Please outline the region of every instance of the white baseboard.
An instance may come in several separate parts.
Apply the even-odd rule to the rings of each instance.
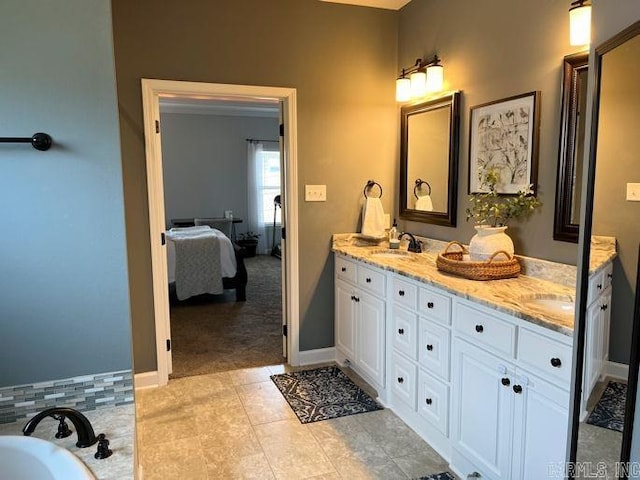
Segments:
[[[319,349],[304,351],[300,351],[298,357],[299,365],[310,365],[335,361],[335,347],[330,347],[328,348]]]
[[[149,371],[151,372],[146,372],[135,374],[134,379],[134,384],[135,390],[150,388],[154,388],[159,386],[158,371]]]
[[[613,378],[624,379],[624,380],[628,379],[629,369],[628,365],[611,361],[607,361],[605,367],[605,375]]]

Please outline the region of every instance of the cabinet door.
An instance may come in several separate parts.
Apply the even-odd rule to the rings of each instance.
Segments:
[[[364,373],[377,382],[379,386],[384,386],[385,336],[385,301],[360,291],[356,292],[357,302],[357,349],[357,365]]]
[[[599,366],[598,357],[600,348],[597,346],[601,342],[602,322],[602,317],[601,302],[597,301],[587,309],[585,340],[584,367],[583,401],[585,405],[597,381],[599,374]]]
[[[568,433],[568,417],[569,393],[538,377],[518,371],[513,385],[521,387],[516,389],[520,393],[514,393],[514,427],[513,470],[511,478],[522,480],[538,480],[551,477],[556,478],[553,474],[564,466],[566,450],[566,441]]]
[[[612,292],[611,288],[608,288],[603,295],[603,302],[608,307],[604,310],[603,319],[603,334],[602,355],[603,361],[607,361],[609,358],[609,351],[610,329],[611,310]]]
[[[452,434],[453,446],[475,465],[482,478],[501,479],[511,478],[511,439],[514,395],[512,390],[514,371],[514,367],[495,356],[483,351],[456,337],[453,344],[454,383],[453,429]]]
[[[335,285],[335,337],[336,347],[351,361],[356,361],[355,351],[356,347],[356,336],[355,301],[354,288],[348,284],[336,278]],[[344,359],[338,358],[342,362]]]

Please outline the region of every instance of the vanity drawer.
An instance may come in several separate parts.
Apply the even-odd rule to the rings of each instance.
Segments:
[[[422,287],[419,292],[419,313],[429,318],[445,325],[451,325],[451,299],[447,295],[440,293],[428,288]]]
[[[458,303],[454,328],[456,332],[470,339],[472,343],[484,345],[513,357],[514,355],[516,326],[463,303]]]
[[[383,296],[385,295],[386,278],[384,274],[369,268],[359,265],[357,271],[357,281],[358,285],[376,295]]]
[[[594,274],[589,278],[588,287],[588,292],[587,303],[590,304],[597,299],[604,289],[604,271],[600,270]]]
[[[417,405],[419,414],[436,427],[443,435],[448,436],[448,427],[449,419],[448,415],[449,409],[449,387],[445,384],[434,377],[425,372],[420,370],[419,374],[418,389],[418,401]]]
[[[437,376],[446,380],[449,380],[450,336],[450,331],[435,323],[424,318],[420,318],[419,322],[420,326],[419,345],[419,361],[421,366]]]
[[[392,359],[391,377],[390,381],[391,385],[391,389],[394,397],[406,404],[414,411],[416,407],[417,366],[394,352]]]
[[[569,388],[571,376],[572,358],[572,347],[537,333],[521,327],[519,331],[518,340],[518,359],[523,363],[547,375],[558,379],[564,382],[560,387],[565,389]]]
[[[418,289],[416,285],[397,277],[393,277],[393,298],[395,302],[412,310],[416,310],[418,291]]]
[[[337,277],[352,283],[356,283],[356,275],[357,267],[355,263],[348,260],[340,256],[335,256],[335,271]]]
[[[393,311],[393,347],[398,351],[406,355],[412,359],[417,361],[417,328],[418,322],[417,315],[394,306]]]

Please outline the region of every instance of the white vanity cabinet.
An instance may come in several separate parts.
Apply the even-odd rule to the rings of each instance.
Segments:
[[[452,296],[440,290],[395,274],[390,274],[391,325],[390,332],[390,342],[392,346],[389,361],[391,366],[389,379],[390,399],[391,406],[402,419],[419,433],[443,456],[448,457],[450,453],[449,430],[450,395],[450,376],[451,310]]]
[[[559,465],[564,461],[568,428],[568,415],[572,352],[571,338],[531,325],[527,325],[515,318],[501,314],[463,300],[456,300],[453,321],[453,343],[452,462],[452,468],[464,476],[478,473],[482,478],[536,480],[549,477],[549,465]]]
[[[587,306],[583,377],[583,386],[581,406],[581,421],[587,417],[587,403],[595,385],[603,375],[606,363],[609,355],[608,348],[609,340],[612,288],[612,279],[613,265],[610,261],[603,268],[592,275],[589,280],[587,299]]]
[[[382,271],[336,256],[335,267],[335,341],[337,361],[341,364],[349,363],[354,370],[375,387],[385,387],[385,361],[386,303],[384,299],[386,292],[386,276]]]

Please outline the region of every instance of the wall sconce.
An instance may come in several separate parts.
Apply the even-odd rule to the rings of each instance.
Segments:
[[[590,41],[591,9],[591,5],[586,3],[586,0],[577,0],[571,3],[571,7],[569,11],[570,29],[570,45],[575,46],[584,45],[588,45]]]
[[[429,93],[440,91],[443,89],[443,68],[438,57],[434,56],[431,60],[428,61],[418,58],[413,66],[402,70],[400,75],[396,81],[396,101],[400,102],[404,102],[421,97]]]

